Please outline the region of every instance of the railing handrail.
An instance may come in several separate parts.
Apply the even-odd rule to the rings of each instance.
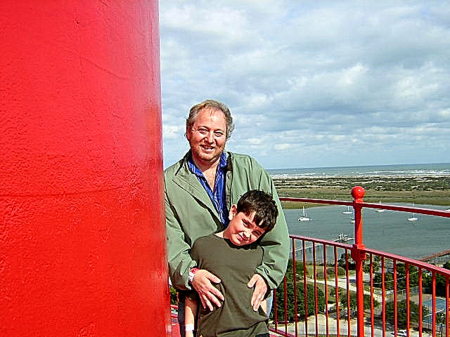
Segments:
[[[281,201],[299,202],[334,205],[350,206],[354,208],[355,212],[355,243],[351,244],[291,234],[290,237],[293,241],[293,246],[295,249],[295,240],[302,240],[304,249],[305,242],[311,242],[315,248],[316,244],[321,244],[327,247],[334,247],[336,256],[336,248],[342,248],[347,252],[351,252],[351,256],[356,263],[357,267],[355,288],[356,288],[358,300],[357,311],[357,337],[364,337],[364,293],[362,267],[363,262],[366,258],[366,254],[370,256],[370,262],[371,269],[370,274],[372,279],[372,256],[378,256],[382,258],[382,268],[384,271],[385,265],[384,259],[393,260],[393,267],[395,272],[397,266],[397,262],[416,267],[420,270],[425,270],[433,274],[433,287],[435,286],[437,274],[443,275],[446,281],[447,293],[446,298],[447,304],[450,303],[449,296],[450,289],[449,285],[450,275],[450,270],[425,262],[390,253],[367,248],[363,245],[361,232],[358,239],[356,231],[361,229],[363,225],[361,214],[363,208],[381,209],[388,210],[422,214],[450,218],[450,212],[440,210],[376,203],[369,203],[363,202],[364,189],[360,187],[355,187],[352,191],[354,201],[331,200],[304,198],[280,197]],[[431,324],[432,335],[436,337],[436,290],[433,288],[432,298],[433,304],[431,312],[432,318],[432,323],[424,323],[421,311],[420,312],[419,329],[421,337],[422,335],[422,327],[426,324]],[[446,322],[444,326],[446,335],[450,337],[449,330],[450,325],[449,320],[449,308],[445,310],[446,318]],[[275,317],[275,330],[271,330],[283,336],[295,336],[287,332],[287,319],[285,323],[285,332],[277,331],[277,320]],[[409,272],[406,273],[406,298],[409,298]],[[383,286],[382,290],[383,298],[383,311],[385,304],[384,295],[388,293],[384,286],[384,276],[385,272],[383,271]],[[346,282],[347,292],[347,296],[349,296],[349,275],[347,268]],[[373,302],[373,285],[371,285],[371,313],[374,309]],[[396,285],[394,288],[394,302],[396,302],[397,290]],[[371,317],[372,329],[372,333],[374,326],[374,317],[373,312]],[[421,308],[423,304],[423,299],[420,294],[419,305]],[[297,320],[295,320],[295,335],[298,336],[297,327]],[[395,323],[394,330],[395,337],[397,337],[397,323]],[[386,326],[385,316],[383,314],[383,328],[387,327]],[[293,260],[295,263],[295,257],[296,253],[293,248]],[[422,278],[420,278],[419,288],[422,289]],[[338,337],[339,335],[339,317],[337,323]],[[348,325],[349,337],[350,335],[350,320]],[[337,275],[337,266],[335,263],[335,275]],[[338,302],[338,291],[336,291],[336,301]],[[383,337],[388,336],[384,329]],[[317,317],[316,319],[316,337],[317,335]],[[336,280],[335,288],[339,288]],[[407,310],[409,314],[409,304],[407,304]],[[295,305],[297,308],[297,299],[295,299]],[[347,310],[350,310],[349,304],[347,304]],[[410,323],[408,318],[407,326],[409,327]],[[328,322],[326,335],[328,336]],[[294,274],[296,274],[294,262]],[[395,285],[397,281],[395,277],[394,281]],[[304,282],[304,288],[308,284]],[[307,324],[305,327],[307,336]],[[323,260],[327,261],[325,255]],[[313,282],[317,283],[315,277]],[[325,288],[327,283],[325,278]],[[337,310],[339,316],[339,306]],[[171,306],[173,309],[177,306]],[[306,280],[306,273],[304,277]]]
[[[361,249],[366,253],[380,256],[389,259],[395,260],[401,262],[405,262],[411,265],[422,268],[426,268],[428,270],[436,272],[440,274],[446,275],[450,276],[450,270],[425,262],[394,254],[372,249],[366,248]],[[293,239],[311,242],[318,244],[324,244],[330,246],[335,246],[341,248],[346,248],[350,250],[352,249],[353,245],[322,239],[313,238],[299,235],[290,234],[289,237]]]
[[[425,269],[432,272],[434,287],[436,280],[436,273],[443,275],[446,279],[447,288],[449,283],[450,274],[450,270],[435,266],[431,264],[397,255],[366,248],[363,242],[362,227],[363,227],[362,214],[362,208],[380,209],[405,212],[450,218],[450,212],[446,211],[413,207],[394,205],[387,205],[379,203],[367,203],[363,201],[365,190],[360,186],[355,186],[352,190],[353,201],[329,200],[305,198],[284,197],[280,197],[280,201],[298,202],[350,206],[354,209],[355,226],[354,241],[353,245],[306,237],[290,235],[291,238],[312,242],[314,248],[316,243],[321,243],[325,245],[330,245],[343,248],[351,252],[351,257],[355,261],[356,279],[357,307],[357,336],[364,337],[364,298],[363,269],[364,264],[367,254],[381,256],[384,266],[384,258],[391,259],[394,263],[394,272],[396,269],[396,262],[402,262],[408,265],[416,266],[420,269]],[[449,309],[447,309],[447,319],[446,330],[448,336],[449,326]],[[435,321],[435,317],[433,316],[433,336],[436,336]],[[395,336],[397,336],[397,314],[395,314]],[[433,287],[433,301],[435,301],[435,291]],[[449,288],[447,291],[447,303],[449,300]],[[394,292],[394,301],[396,304],[396,292]],[[397,282],[396,278],[396,273],[394,273],[394,282]],[[407,311],[409,316],[409,304],[407,304]],[[420,296],[420,307],[422,304],[422,299]],[[409,328],[409,317],[407,324]],[[295,250],[292,255],[295,257]],[[383,315],[383,325],[385,324]],[[407,273],[407,278],[409,277],[409,273]],[[406,283],[409,284],[408,278]],[[433,307],[433,315],[435,311]],[[409,287],[407,291],[409,294]]]

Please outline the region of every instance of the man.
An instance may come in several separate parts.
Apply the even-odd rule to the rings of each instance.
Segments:
[[[224,299],[220,291],[211,283],[220,283],[220,279],[206,270],[197,270],[195,261],[189,255],[192,244],[197,238],[221,231],[228,225],[228,211],[246,191],[257,189],[264,191],[273,196],[280,210],[281,206],[272,180],[268,173],[250,156],[225,151],[225,146],[234,128],[233,121],[230,111],[223,103],[211,100],[207,100],[192,107],[186,122],[186,136],[190,145],[190,151],[178,162],[165,170],[165,193],[167,242],[170,278],[174,287],[178,290],[190,290],[194,288],[198,294],[203,307],[213,310],[213,304],[220,307],[220,301]],[[262,239],[261,244],[263,248],[263,262],[257,269],[248,286],[254,289],[251,304],[254,310],[258,309],[268,289],[274,289],[282,281],[287,265],[289,249],[289,240],[287,227],[283,212],[280,212],[275,228]],[[184,299],[180,298],[179,312],[184,306]],[[179,313],[179,319],[184,317],[184,313]]]

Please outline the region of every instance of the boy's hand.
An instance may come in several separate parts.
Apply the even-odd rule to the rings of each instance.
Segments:
[[[249,288],[254,288],[253,297],[252,295],[251,304],[252,306],[254,311],[258,311],[258,309],[262,301],[263,301],[268,288],[266,282],[262,276],[258,274],[254,274],[248,284],[247,284]]]
[[[203,308],[208,307],[212,312],[214,303],[217,307],[221,307],[221,301],[223,301],[224,297],[220,291],[211,284],[214,283],[219,283],[222,281],[220,279],[211,273],[203,269],[201,269],[196,272],[194,277],[191,283],[192,285],[199,295]]]

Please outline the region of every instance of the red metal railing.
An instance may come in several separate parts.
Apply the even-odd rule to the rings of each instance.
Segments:
[[[363,242],[361,209],[366,208],[381,209],[430,215],[450,218],[450,212],[420,208],[368,203],[363,202],[364,190],[361,186],[352,189],[353,202],[333,200],[325,200],[301,198],[279,198],[283,201],[289,201],[352,206],[355,214],[355,243],[351,245],[344,243],[291,235],[292,260],[284,281],[274,294],[274,303],[272,332],[284,336],[315,335],[338,336],[342,335],[364,337],[366,333],[371,336],[429,336],[449,336],[449,324],[450,290],[449,286],[450,270],[419,261],[366,248]]]

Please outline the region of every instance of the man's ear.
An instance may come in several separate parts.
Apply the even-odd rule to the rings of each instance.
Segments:
[[[236,204],[233,204],[229,212],[229,220],[231,221],[237,213],[237,208]]]
[[[185,135],[188,141],[190,141],[190,138],[191,134],[190,136],[191,131],[191,127],[186,127],[186,130]]]

